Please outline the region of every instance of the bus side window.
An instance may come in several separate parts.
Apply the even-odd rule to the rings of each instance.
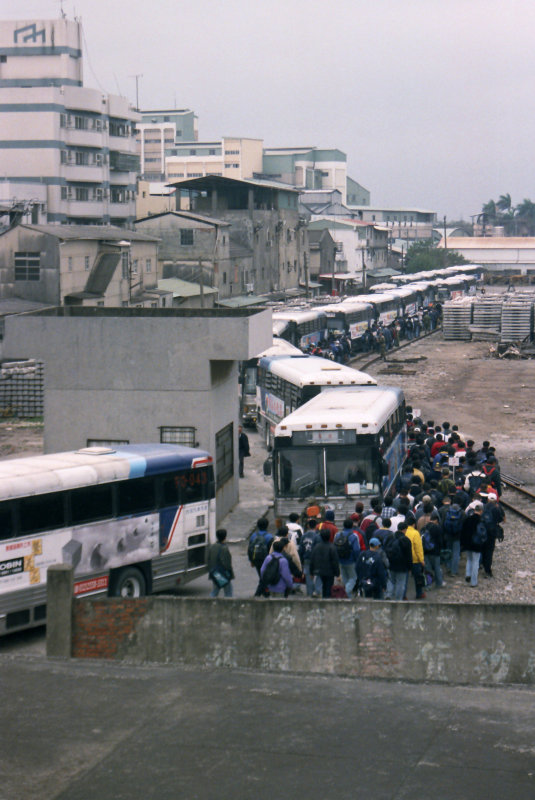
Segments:
[[[71,490],[70,495],[70,513],[72,524],[76,525],[96,520],[109,518],[113,516],[112,490],[111,484],[101,484]]]
[[[12,505],[10,501],[5,501],[0,504],[0,540],[9,539],[14,535],[12,512]]]
[[[119,516],[129,514],[146,512],[154,510],[156,501],[155,494],[155,481],[153,477],[149,477],[123,481],[117,484],[118,490],[118,512]]]
[[[65,525],[64,506],[64,492],[53,493],[34,496],[23,498],[20,502],[19,510],[20,518],[20,534],[28,534],[58,528],[63,528]]]

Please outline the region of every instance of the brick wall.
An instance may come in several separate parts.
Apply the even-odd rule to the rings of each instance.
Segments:
[[[118,598],[73,602],[73,628],[72,649],[73,657],[81,658],[120,659],[127,655],[129,647],[134,647],[136,626],[147,612],[147,597],[136,600]]]

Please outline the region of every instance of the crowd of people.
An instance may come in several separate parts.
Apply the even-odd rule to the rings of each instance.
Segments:
[[[337,525],[333,510],[312,504],[300,515],[294,511],[287,520],[275,520],[275,532],[270,531],[268,518],[260,518],[248,542],[248,560],[258,573],[257,597],[284,596],[305,592],[308,597],[345,598],[360,596],[378,599],[405,600],[413,593],[416,600],[424,600],[427,591],[441,588],[447,575],[458,576],[463,553],[465,581],[476,589],[480,576],[491,580],[495,543],[503,539],[504,512],[500,502],[502,487],[499,464],[494,447],[486,440],[479,447],[447,421],[439,425],[413,417],[410,407],[407,418],[408,436],[407,457],[393,492],[385,497],[373,497],[368,508],[359,500],[353,513]],[[224,531],[217,531],[218,543],[212,547],[209,568],[214,586],[213,597],[223,588],[226,596],[231,596],[232,567]],[[213,573],[227,570],[228,583],[218,588]]]
[[[388,351],[399,346],[402,340],[409,341],[418,337],[423,333],[428,333],[434,330],[440,325],[441,313],[441,306],[438,302],[431,306],[419,309],[415,314],[407,314],[386,325],[381,322],[373,323],[358,339],[352,340],[348,333],[338,334],[332,333],[328,339],[322,339],[316,344],[310,345],[304,349],[305,353],[322,357],[341,363],[347,363],[356,352],[376,352],[385,358]]]

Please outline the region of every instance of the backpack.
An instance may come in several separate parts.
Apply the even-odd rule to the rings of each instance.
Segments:
[[[485,545],[487,541],[488,535],[487,527],[481,519],[477,524],[477,525],[472,535],[471,541],[473,545],[477,547],[481,547]]]
[[[270,560],[266,566],[262,577],[262,581],[265,586],[275,586],[279,581],[281,576],[280,573],[280,556],[278,557],[272,555]]]
[[[301,561],[306,561],[310,560],[313,547],[314,547],[316,538],[316,532],[306,532],[303,536],[299,545],[299,554]]]
[[[471,473],[468,476],[469,485],[470,491],[473,495],[480,487],[483,480],[483,475],[479,474],[479,475]]]
[[[484,473],[488,483],[494,488],[496,488],[494,480],[491,476],[496,472],[496,467],[493,465],[491,466],[484,464],[482,466],[482,470]]]
[[[423,546],[424,554],[433,554],[435,550],[435,543],[431,533],[428,528],[424,528],[422,532],[422,542]]]
[[[377,525],[375,521],[379,515],[374,512],[366,516],[362,521],[360,527],[364,534],[370,525],[373,525],[372,531],[376,530],[378,529]]]
[[[463,523],[463,517],[461,509],[452,505],[448,510],[444,518],[443,527],[444,532],[453,538],[457,538],[461,531]]]
[[[269,552],[269,547],[267,542],[265,533],[258,531],[250,543],[248,550],[249,550],[249,560],[257,567],[261,567]]]
[[[358,570],[359,580],[359,584],[361,588],[370,590],[375,588],[376,583],[375,574],[375,556],[369,552],[371,551],[363,551],[359,558],[359,566]]]
[[[351,558],[352,552],[352,546],[350,540],[350,533],[347,534],[343,532],[337,535],[337,537],[334,542],[338,555],[339,559],[343,560],[347,560]]]

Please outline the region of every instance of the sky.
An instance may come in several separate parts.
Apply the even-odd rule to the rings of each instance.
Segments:
[[[265,146],[301,146],[336,147],[348,154],[348,174],[371,192],[371,205],[431,209],[450,220],[469,219],[489,200],[510,192],[514,206],[526,198],[535,199],[535,169],[533,153],[535,142],[535,0],[225,0],[32,0],[0,0],[1,19],[34,19],[59,17],[61,6],[68,17],[81,17],[84,31],[84,85],[136,99],[137,74],[140,109],[191,108],[198,116],[199,140],[216,140],[224,136],[263,138]]]

